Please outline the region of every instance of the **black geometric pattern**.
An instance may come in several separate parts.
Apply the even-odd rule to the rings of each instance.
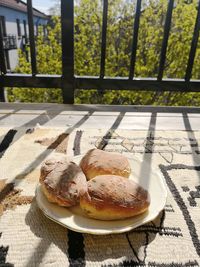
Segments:
[[[133,261],[123,261],[123,262],[118,264],[114,264],[110,265],[111,264],[105,265],[100,265],[103,267],[135,267],[133,266],[142,267],[199,267],[199,263],[198,265],[197,261],[189,261],[183,264],[181,263],[177,263],[173,262],[169,264],[165,264],[156,262],[150,262],[146,264],[147,263],[142,262],[138,263],[138,262],[131,260]]]
[[[197,199],[199,198],[200,200],[200,186],[196,186],[195,189],[196,189],[195,191],[191,190],[190,189],[189,193],[190,197],[189,195],[188,200],[190,204],[190,206],[195,207],[197,206],[196,198]]]
[[[14,265],[10,263],[6,263],[6,258],[9,247],[0,246],[0,267],[14,267]],[[2,234],[3,233],[0,233],[0,238]]]
[[[197,230],[194,223],[192,219],[189,211],[184,201],[174,183],[168,172],[168,171],[172,170],[183,169],[190,170],[194,170],[198,172],[200,172],[200,166],[189,166],[182,164],[175,164],[167,166],[161,165],[160,164],[160,168],[162,172],[168,186],[174,198],[182,213],[188,228],[193,244],[197,254],[200,259],[200,238],[197,233]],[[197,193],[199,193],[199,185],[195,188],[197,189]],[[196,193],[192,195],[198,196]]]
[[[172,163],[173,159],[173,153],[180,154],[190,155],[193,153],[199,154],[199,149],[200,139],[186,138],[167,138],[159,136],[155,138],[151,133],[146,137],[124,137],[120,135],[114,131],[110,131],[104,136],[96,136],[92,137],[90,144],[98,148],[100,147],[104,149],[109,145],[117,147],[121,147],[118,149],[122,152],[141,153],[157,153],[166,160],[167,163]],[[116,151],[117,148],[110,148],[110,147],[105,150],[112,152]],[[170,154],[167,157],[166,154]]]

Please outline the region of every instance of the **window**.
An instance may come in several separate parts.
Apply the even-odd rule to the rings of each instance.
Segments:
[[[21,20],[17,19],[16,18],[17,28],[18,37],[21,37],[21,32],[20,21]]]

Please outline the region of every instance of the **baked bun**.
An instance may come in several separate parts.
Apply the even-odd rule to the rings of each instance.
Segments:
[[[120,154],[111,152],[109,152],[97,149],[90,149],[82,159],[80,163],[80,166],[87,178],[87,180],[89,180],[99,175],[107,175],[109,174],[122,176],[128,178],[130,174],[131,170],[130,165],[128,159],[124,156]]]
[[[81,192],[85,192],[87,189],[87,183],[86,178],[84,174],[79,166],[73,162],[68,160],[66,156],[61,158],[54,158],[46,160],[42,165],[41,168],[40,182],[42,186],[42,189],[49,202],[56,203],[61,206],[69,207],[78,204]]]
[[[80,205],[86,216],[97,219],[102,220],[113,220],[122,219],[134,216],[140,214],[144,212],[148,209],[150,202],[150,197],[148,192],[132,180],[126,179],[120,176],[110,175],[100,175],[88,181],[88,191],[81,195],[80,200]]]

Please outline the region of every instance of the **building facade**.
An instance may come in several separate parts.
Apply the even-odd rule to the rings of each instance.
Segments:
[[[15,0],[0,0],[0,24],[1,30],[3,37],[3,43],[6,60],[6,66],[8,71],[14,71],[17,65],[18,61],[18,49],[21,48],[22,50],[25,49],[25,46],[28,45],[29,41],[28,16],[27,18],[27,5],[23,1]],[[39,27],[42,26],[45,35],[46,27],[48,20],[48,16],[41,12],[33,8],[33,12],[34,30],[35,36],[37,36]],[[27,59],[28,61],[28,54]]]

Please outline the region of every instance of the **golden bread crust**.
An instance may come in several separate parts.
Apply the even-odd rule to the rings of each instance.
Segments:
[[[87,189],[86,177],[79,166],[73,162],[68,160],[66,157],[59,159],[49,159],[42,164],[41,171],[40,182],[42,185],[42,189],[49,202],[56,203],[61,206],[69,207],[75,205],[79,203],[80,194],[86,191]]]
[[[130,164],[129,163],[128,159],[124,156],[120,154],[111,152],[109,152],[97,149],[90,149],[82,159],[80,163],[80,166],[87,178],[88,181],[98,175],[109,175],[107,174],[117,175],[128,178],[131,172]]]
[[[80,199],[80,205],[83,210],[87,216],[98,219],[103,220],[111,220],[122,219],[134,216],[140,214],[144,212],[148,209],[150,202],[150,197],[147,191],[140,186],[132,180],[124,179],[123,177],[111,175],[100,175],[88,181],[88,191],[83,194]]]

